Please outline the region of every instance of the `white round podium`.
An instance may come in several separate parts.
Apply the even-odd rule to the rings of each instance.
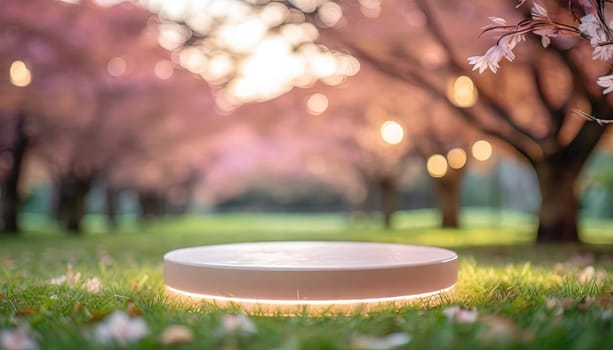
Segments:
[[[321,310],[342,311],[361,309],[371,310],[382,305],[405,305],[416,299],[433,301],[432,297],[452,288],[457,280],[457,254],[449,250],[432,247],[382,243],[344,242],[258,242],[204,246],[174,250],[164,255],[164,279],[168,292],[195,301],[207,301],[222,305],[235,304],[247,312],[258,311],[265,313],[290,313]]]

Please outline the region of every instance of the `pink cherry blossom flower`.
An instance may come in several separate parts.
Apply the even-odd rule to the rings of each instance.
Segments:
[[[160,336],[160,343],[167,346],[174,345],[184,344],[188,344],[192,342],[194,337],[191,329],[185,326],[181,325],[172,325],[163,330]]]
[[[506,343],[514,341],[531,342],[533,338],[533,333],[529,330],[522,330],[509,318],[497,316],[486,316],[482,319],[485,329],[477,336],[480,340],[486,343]]]
[[[537,2],[533,2],[533,6],[531,10],[531,16],[534,23],[539,25],[538,28],[533,30],[534,34],[541,36],[541,40],[542,44],[545,48],[549,46],[551,42],[551,38],[558,36],[559,32],[557,25],[553,22],[549,16],[547,11],[542,5]]]
[[[7,350],[34,350],[39,349],[38,343],[34,340],[27,327],[23,326],[20,326],[16,328],[11,330],[0,330],[0,348]]]
[[[48,282],[51,284],[56,285],[60,285],[65,284],[72,285],[78,283],[80,280],[81,276],[80,272],[76,272],[76,274],[73,270],[72,265],[68,265],[67,268],[66,274],[53,278]]]
[[[612,75],[608,75],[599,77],[597,81],[597,84],[602,87],[606,89],[603,90],[603,95],[607,94],[613,91],[613,73]]]
[[[253,322],[247,315],[243,314],[239,314],[235,315],[224,315],[222,322],[222,327],[225,332],[228,333],[253,334],[257,332],[256,326]]]
[[[411,338],[409,334],[403,333],[397,332],[399,333],[393,333],[386,336],[380,337],[371,336],[363,335],[356,335],[351,338],[351,347],[357,349],[364,349],[385,350],[394,348],[402,346],[407,344],[410,342]]]
[[[607,62],[608,61],[613,57],[613,45],[609,44],[602,44],[602,45],[595,46],[592,54],[592,58],[595,60],[599,60]]]
[[[88,279],[85,283],[85,287],[88,292],[93,294],[98,293],[99,293],[102,288],[102,284],[101,280],[97,277],[93,277]]]
[[[535,1],[534,0],[533,5],[533,6],[531,10],[531,15],[534,20],[539,20],[544,18],[549,19],[549,16],[546,10],[542,5]]]
[[[497,45],[492,47],[482,56],[472,56],[468,58],[469,64],[474,65],[473,70],[478,70],[480,74],[489,68],[495,74],[499,68],[499,62],[503,54],[501,48]]]
[[[468,58],[469,63],[474,66],[472,70],[478,70],[481,75],[486,69],[490,69],[495,74],[499,68],[499,62],[504,58],[511,62],[515,59],[515,55],[512,51],[519,42],[525,40],[525,35],[521,33],[514,33],[510,32],[502,36],[496,45],[492,47],[482,56],[473,56]]]
[[[546,48],[550,45],[551,41],[551,38],[556,37],[558,36],[559,32],[557,28],[552,24],[552,26],[537,30],[534,30],[534,34],[541,36],[541,40],[542,46]]]
[[[458,306],[452,306],[443,310],[443,314],[450,320],[454,321],[458,323],[473,323],[477,321],[479,315],[477,311],[469,309],[462,308]]]
[[[607,40],[607,36],[600,23],[593,14],[588,14],[580,19],[580,24],[578,27],[579,31],[590,38],[590,44],[594,47]]]
[[[96,341],[102,344],[111,344],[115,343],[121,345],[126,345],[138,341],[149,334],[149,330],[145,320],[139,317],[130,318],[124,311],[115,311],[104,319],[104,320],[95,327],[94,332],[94,337]]]
[[[488,18],[495,24],[501,26],[507,25],[507,23],[505,19],[498,17],[492,16]]]
[[[609,61],[613,56],[613,45],[610,44],[607,33],[598,19],[593,14],[589,14],[580,19],[581,24],[578,27],[581,33],[589,37],[591,45],[594,49],[591,57],[596,60]]]

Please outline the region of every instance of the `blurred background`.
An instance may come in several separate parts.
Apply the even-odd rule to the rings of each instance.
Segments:
[[[515,8],[516,1],[387,0],[192,0],[93,1],[3,0],[0,18],[0,230],[10,236],[32,231],[58,230],[70,234],[129,230],[177,216],[231,213],[325,213],[340,217],[351,227],[402,228],[408,219],[453,229],[464,225],[467,211],[482,225],[494,227],[528,222],[538,242],[580,240],[583,222],[597,226],[613,241],[613,138],[606,127],[580,118],[576,109],[605,119],[613,116],[610,102],[594,82],[610,68],[591,60],[591,47],[578,36],[561,35],[545,50],[536,36],[521,44],[516,62],[504,62],[498,74],[473,72],[465,58],[484,53],[497,39],[480,33],[489,16],[503,17],[513,23],[529,14],[529,6]],[[545,1],[551,16],[568,18],[567,1]]]

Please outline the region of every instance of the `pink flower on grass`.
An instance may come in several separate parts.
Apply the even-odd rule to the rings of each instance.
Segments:
[[[443,310],[443,313],[448,319],[458,323],[473,323],[477,321],[479,315],[477,311],[469,309],[465,309],[458,306],[452,306]]]
[[[66,274],[53,278],[48,282],[51,284],[56,285],[60,285],[65,284],[72,285],[77,284],[80,280],[81,276],[80,272],[76,272],[76,274],[73,270],[72,265],[69,264],[67,267]]]
[[[238,314],[236,315],[225,315],[222,320],[222,328],[226,333],[243,334],[247,335],[256,333],[257,331],[256,327],[252,320],[248,316],[244,314]]]
[[[38,343],[34,340],[27,327],[23,326],[20,326],[16,328],[11,330],[0,330],[0,341],[1,349],[10,350],[34,350],[39,349]]]
[[[101,280],[97,277],[93,277],[89,279],[85,282],[85,286],[86,290],[90,293],[95,294],[100,292],[102,288],[102,284]]]
[[[380,337],[371,336],[363,335],[357,335],[352,337],[351,342],[351,346],[356,349],[383,350],[392,349],[398,347],[404,346],[410,342],[411,338],[409,334],[398,332],[400,333],[393,333],[386,336]]]
[[[138,341],[149,334],[149,330],[145,320],[139,317],[130,318],[124,311],[115,311],[104,319],[104,320],[95,327],[94,332],[94,337],[96,341],[102,344],[111,344],[115,343],[121,345],[126,345]]]
[[[184,344],[188,344],[192,342],[194,337],[191,329],[185,326],[181,325],[172,325],[163,330],[160,336],[160,343],[167,346],[174,345]]]

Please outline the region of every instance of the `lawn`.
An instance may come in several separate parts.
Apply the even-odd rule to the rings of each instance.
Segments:
[[[508,213],[471,211],[464,217],[465,227],[459,231],[435,228],[436,218],[429,210],[400,214],[394,230],[383,231],[370,221],[338,215],[274,215],[226,214],[168,220],[142,228],[127,224],[117,233],[104,232],[104,227],[95,216],[88,220],[89,233],[83,237],[69,237],[50,227],[32,225],[22,238],[0,238],[0,329],[9,330],[18,326],[44,349],[94,349],[122,345],[113,343],[104,345],[97,333],[113,311],[124,311],[136,320],[142,320],[148,332],[141,339],[126,343],[124,347],[148,349],[169,346],[179,349],[329,349],[368,348],[463,349],[497,348],[572,349],[613,349],[613,232],[613,222],[584,222],[584,238],[590,242],[610,244],[532,246],[534,222],[530,217]],[[255,329],[231,326],[237,310],[217,308],[211,305],[186,305],[167,299],[163,291],[161,265],[164,252],[179,247],[217,243],[261,240],[346,240],[394,242],[438,245],[456,250],[460,256],[459,281],[454,291],[443,298],[443,304],[436,306],[418,305],[396,309],[381,310],[372,314],[278,317],[250,316]],[[182,325],[183,337],[167,338],[171,325]]]

